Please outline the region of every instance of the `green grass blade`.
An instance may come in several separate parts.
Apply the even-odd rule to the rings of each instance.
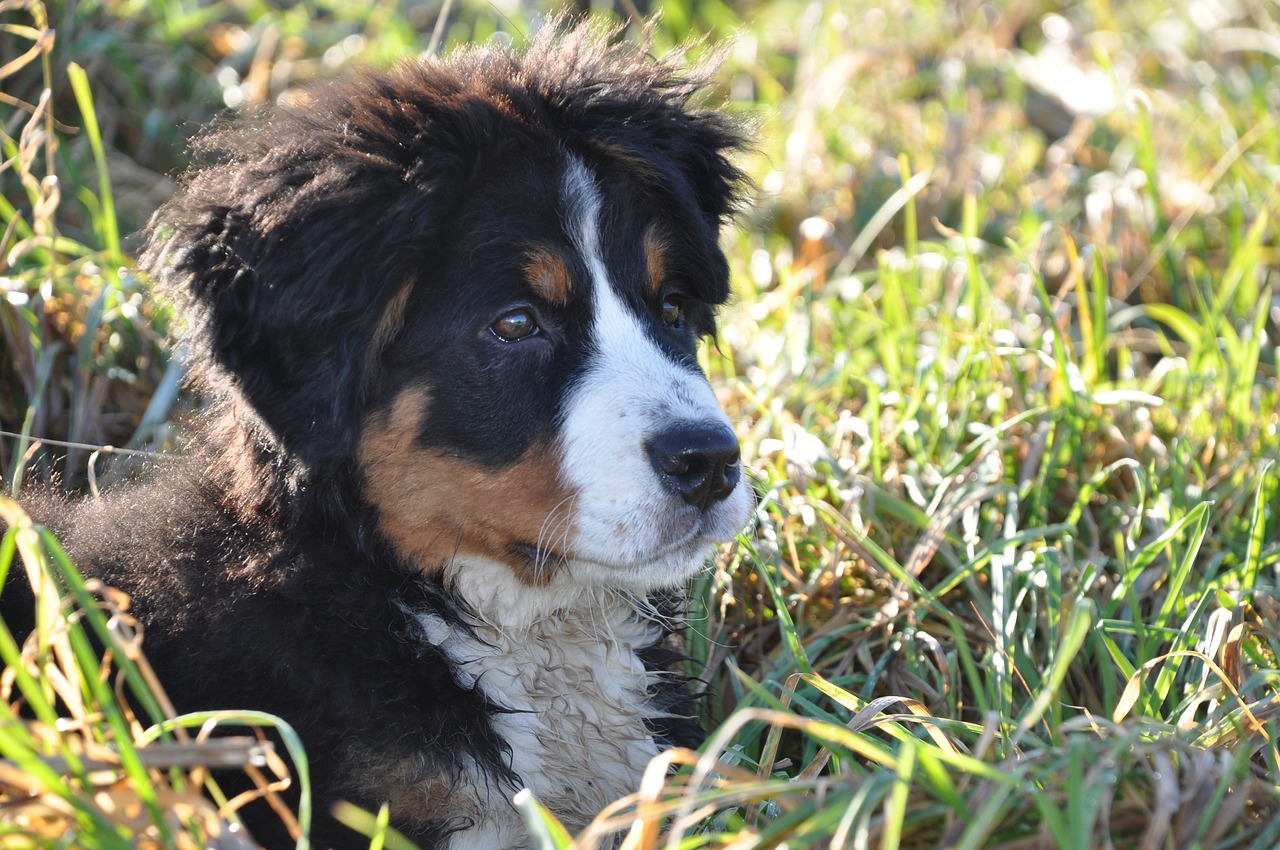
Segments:
[[[109,260],[114,269],[126,263],[121,249],[119,229],[103,143],[87,75],[78,63],[72,62],[67,66],[67,74],[78,105],[92,150],[98,178],[98,194],[101,207],[101,234]]]

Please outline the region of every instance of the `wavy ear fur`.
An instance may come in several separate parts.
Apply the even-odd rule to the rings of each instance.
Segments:
[[[361,381],[384,311],[431,254],[453,196],[466,186],[452,156],[422,133],[419,121],[407,121],[384,80],[368,77],[318,91],[318,97],[300,107],[275,109],[222,124],[197,142],[197,153],[210,162],[194,171],[183,192],[156,213],[150,229],[151,244],[142,261],[185,315],[197,385],[224,393],[240,419],[248,409],[256,413],[259,443],[273,443],[303,464],[310,474],[322,474],[352,443],[363,396]]]

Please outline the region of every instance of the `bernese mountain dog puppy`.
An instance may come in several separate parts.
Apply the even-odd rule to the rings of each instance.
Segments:
[[[646,763],[665,746],[697,743],[701,734],[668,637],[681,586],[748,520],[751,502],[735,436],[696,359],[729,292],[728,267],[717,241],[744,181],[729,158],[745,141],[735,120],[690,104],[709,74],[620,42],[597,26],[554,19],[522,50],[491,44],[315,87],[295,102],[225,119],[196,142],[197,163],[151,224],[142,264],[178,308],[192,356],[193,383],[210,401],[186,455],[160,463],[147,479],[49,517],[81,570],[127,592],[145,632],[144,648],[179,710],[250,707],[282,716],[307,744],[318,812],[316,846],[368,846],[325,814],[339,798],[373,809],[388,801],[392,825],[427,848],[496,850],[530,845],[511,797],[524,786],[573,830],[637,786]],[[249,830],[268,847],[293,846],[266,806]]]

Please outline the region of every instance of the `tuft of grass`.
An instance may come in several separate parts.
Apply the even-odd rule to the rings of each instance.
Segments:
[[[0,344],[0,471],[16,494],[28,469],[75,488],[94,473],[85,467],[89,452],[106,445],[149,447],[168,444],[165,425],[180,367],[163,352],[166,312],[145,297],[144,287],[123,250],[104,145],[86,73],[74,62],[66,70],[83,131],[56,118],[54,35],[47,7],[39,0],[22,0],[0,9],[0,47],[19,46],[16,57],[3,56],[4,105],[11,110],[0,124]],[[64,140],[86,135],[96,181],[61,173]],[[91,226],[76,238],[63,234],[62,220],[74,200],[73,217],[82,216]],[[22,92],[28,77],[44,83],[29,101],[8,92]],[[45,451],[44,444],[60,446],[56,452]]]
[[[718,754],[789,783],[834,774],[849,783],[842,792],[813,789],[803,815],[755,802],[691,827],[676,824],[647,846],[857,846],[914,847],[1271,846],[1280,832],[1274,737],[1279,677],[1273,623],[1278,578],[1276,321],[1276,126],[1269,107],[1275,56],[1233,48],[1278,20],[1244,13],[1192,38],[1198,22],[1164,6],[993,6],[971,16],[958,7],[798,3],[756,8],[732,72],[790,93],[765,118],[759,220],[733,244],[743,302],[727,317],[718,357],[710,358],[763,484],[757,526],[702,583],[693,655],[724,664],[715,680]],[[697,800],[707,789],[675,782],[671,799]],[[1099,104],[1072,104],[1068,98],[1093,85]],[[835,728],[859,733],[833,746]]]
[[[33,524],[16,502],[0,495],[0,517],[8,528],[0,542],[0,587],[19,556],[34,598],[34,629],[21,647],[7,624],[0,622],[0,658],[5,665],[0,681],[0,800],[5,810],[0,829],[6,847],[60,848],[71,835],[77,846],[107,848],[180,848],[203,847],[244,850],[257,846],[233,825],[237,808],[261,796],[273,800],[305,850],[310,819],[307,762],[298,737],[284,722],[257,712],[210,712],[177,716],[141,652],[141,635],[124,594],[82,579],[48,530]],[[294,762],[303,803],[296,817],[279,800],[278,794],[291,784],[290,772],[261,730],[274,729]],[[257,789],[228,801],[211,778],[211,769],[245,771]],[[213,737],[214,732],[248,726],[251,735]]]
[[[1280,586],[1280,386],[1276,380],[1280,333],[1280,145],[1276,9],[1265,5],[970,2],[664,2],[660,40],[734,37],[719,93],[760,128],[748,167],[760,190],[743,228],[725,236],[739,294],[705,363],[738,428],[761,497],[752,528],[720,553],[693,588],[687,651],[704,683],[711,740],[700,752],[669,752],[652,765],[642,787],[572,838],[531,799],[520,804],[544,847],[683,847],[900,848],[1273,847],[1279,845]],[[0,422],[29,438],[76,434],[75,440],[161,445],[173,404],[165,396],[138,431],[150,389],[174,373],[155,348],[166,321],[130,272],[128,232],[145,218],[148,176],[173,170],[183,135],[223,104],[252,105],[364,60],[380,63],[430,47],[436,5],[311,2],[284,8],[243,0],[200,6],[145,0],[122,6],[6,6],[3,65],[24,52],[23,101],[4,124]],[[519,35],[538,14],[456,2],[440,43]],[[346,819],[388,846],[402,846],[379,814],[347,812]],[[62,78],[73,58],[94,82],[92,96]],[[14,470],[26,450],[6,442],[5,469]],[[64,758],[53,737],[42,756]],[[41,33],[58,28],[57,54]]]

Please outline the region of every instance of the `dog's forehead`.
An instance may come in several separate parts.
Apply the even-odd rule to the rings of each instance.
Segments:
[[[467,286],[453,294],[479,311],[499,309],[503,304],[525,298],[557,308],[585,307],[593,300],[591,258],[599,258],[608,269],[608,279],[632,301],[657,298],[674,263],[673,235],[678,231],[651,199],[643,198],[624,170],[592,167],[566,154],[552,168],[519,161],[495,166],[463,205],[456,223],[450,252],[461,273],[457,277],[484,286]]]

